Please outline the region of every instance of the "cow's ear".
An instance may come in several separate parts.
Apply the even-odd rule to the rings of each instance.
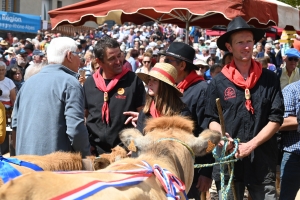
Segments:
[[[132,140],[135,144],[136,139],[140,138],[138,137],[143,137],[142,133],[137,129],[133,128],[129,128],[131,129],[126,129],[122,130],[119,134],[120,139],[125,146],[128,147],[132,142]]]
[[[193,150],[196,156],[203,156],[208,153],[210,153],[219,142],[221,138],[221,134],[218,132],[207,129],[203,131],[196,140],[190,141],[189,144],[190,146]]]

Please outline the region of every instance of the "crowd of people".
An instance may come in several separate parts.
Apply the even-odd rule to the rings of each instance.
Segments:
[[[294,199],[300,186],[300,174],[297,169],[299,165],[300,139],[298,130],[300,98],[300,73],[297,67],[300,56],[299,49],[292,47],[283,49],[276,38],[265,38],[264,31],[250,27],[242,18],[238,17],[230,22],[226,33],[219,37],[209,38],[205,35],[205,30],[193,27],[189,36],[186,31],[178,26],[169,24],[155,24],[147,26],[128,24],[109,28],[104,24],[86,33],[74,33],[73,37],[65,37],[58,33],[38,32],[35,38],[19,39],[9,33],[5,39],[0,38],[0,85],[1,93],[0,100],[8,110],[13,109],[12,123],[13,135],[17,155],[25,154],[44,155],[60,150],[80,152],[83,157],[91,154],[97,155],[108,152],[117,145],[121,145],[118,134],[123,128],[136,127],[142,134],[147,118],[178,115],[186,116],[194,121],[194,135],[197,136],[206,128],[222,132],[215,100],[220,97],[229,142],[228,151],[233,150],[233,138],[239,138],[240,142],[235,157],[241,159],[235,163],[234,179],[237,198],[242,199],[246,186],[252,199],[276,199],[275,174],[280,170],[275,167],[281,164],[281,199]],[[206,192],[211,186],[213,176],[220,191],[220,177],[218,171],[211,168],[195,169],[193,184],[188,194],[189,198],[200,199],[200,192]],[[214,158],[210,155],[196,159],[196,163],[214,163]],[[189,44],[184,43],[185,37],[189,37]],[[277,157],[283,152],[283,159]]]

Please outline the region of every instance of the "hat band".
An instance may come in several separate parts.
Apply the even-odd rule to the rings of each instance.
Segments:
[[[179,58],[180,59],[181,59],[188,62],[193,63],[192,61],[184,57],[183,57],[180,55],[170,52],[166,52],[166,53]]]
[[[174,84],[175,84],[175,80],[174,79],[170,74],[163,70],[158,68],[153,68],[150,70],[156,71],[162,74],[166,77]]]

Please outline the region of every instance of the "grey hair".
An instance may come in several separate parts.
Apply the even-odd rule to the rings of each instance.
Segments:
[[[63,63],[67,53],[70,51],[74,51],[74,53],[77,49],[77,46],[75,41],[71,38],[67,37],[60,37],[52,39],[48,47],[47,48],[47,55],[48,63],[57,64],[61,64]]]
[[[6,70],[7,66],[3,61],[0,61],[0,67],[4,66]]]
[[[265,46],[265,48],[272,48],[272,44],[270,43],[266,43]]]

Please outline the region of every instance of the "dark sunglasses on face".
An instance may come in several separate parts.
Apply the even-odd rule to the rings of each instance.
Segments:
[[[290,61],[293,61],[298,62],[299,60],[299,58],[295,57],[288,57],[289,62]]]
[[[143,61],[143,63],[150,63],[150,61]]]
[[[169,63],[169,64],[173,62],[176,62],[176,59],[172,59],[174,60],[167,58],[165,58],[164,61],[165,63]]]

